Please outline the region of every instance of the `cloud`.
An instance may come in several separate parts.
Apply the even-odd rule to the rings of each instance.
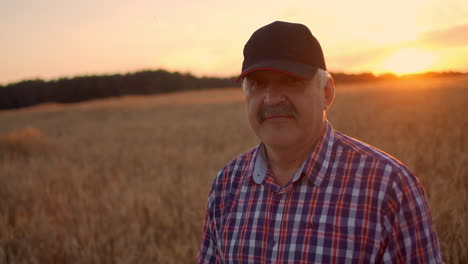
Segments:
[[[440,30],[427,32],[421,35],[421,40],[422,42],[427,45],[440,47],[444,47],[463,46],[468,45],[468,24],[464,25],[456,26],[451,28]]]

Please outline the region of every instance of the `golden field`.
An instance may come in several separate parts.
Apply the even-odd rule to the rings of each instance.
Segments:
[[[142,97],[131,96],[69,105],[50,104],[21,110],[0,112],[0,263],[193,263],[198,249],[208,191],[217,171],[233,158],[258,142],[248,126],[240,88],[234,88]],[[468,101],[468,77],[458,77],[449,79],[406,80],[337,86],[337,99],[327,115],[335,129],[372,144],[403,161],[421,180],[429,198],[433,221],[439,237],[446,263],[468,263]]]

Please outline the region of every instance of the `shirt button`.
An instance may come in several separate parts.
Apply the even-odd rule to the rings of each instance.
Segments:
[[[281,194],[274,194],[274,199],[277,200],[281,200],[282,196]]]
[[[272,238],[269,242],[269,246],[271,247],[275,247],[276,245],[276,241],[273,239]]]

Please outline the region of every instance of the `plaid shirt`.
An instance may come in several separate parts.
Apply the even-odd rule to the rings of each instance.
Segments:
[[[290,182],[281,189],[276,182],[269,168],[263,143],[248,151],[227,164],[218,174],[210,192],[204,228],[197,263],[442,263],[438,240],[431,223],[431,217],[423,188],[417,178],[400,162],[386,154],[366,144],[335,131],[327,121],[324,132],[316,147]]]

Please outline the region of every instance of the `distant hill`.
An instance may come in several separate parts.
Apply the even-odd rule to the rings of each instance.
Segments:
[[[72,103],[101,98],[128,95],[140,95],[175,92],[181,91],[201,89],[220,88],[238,86],[235,82],[235,77],[218,78],[210,77],[197,77],[188,73],[170,72],[163,70],[157,70],[153,71],[142,71],[133,73],[123,74],[92,76],[82,76],[46,81],[39,79],[23,81],[9,84],[5,86],[0,86],[0,110],[26,107],[38,104],[50,102],[63,103]],[[364,82],[369,82],[416,78],[441,77],[439,78],[467,75],[467,73],[451,72],[431,72],[427,73],[398,76],[393,74],[386,74],[377,76],[371,73],[352,74],[340,73],[331,73],[337,83]]]

